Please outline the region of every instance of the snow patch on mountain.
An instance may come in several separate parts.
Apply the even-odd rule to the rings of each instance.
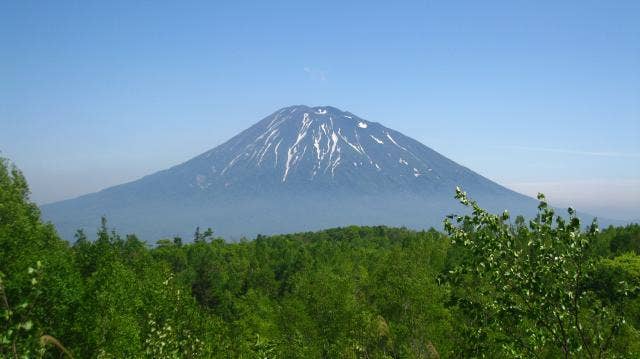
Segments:
[[[371,138],[379,144],[384,144],[384,142],[373,135],[370,135]]]

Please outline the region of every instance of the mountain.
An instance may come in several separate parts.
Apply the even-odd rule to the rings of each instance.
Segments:
[[[90,233],[94,232],[103,214],[119,232],[134,233],[149,241],[176,235],[190,238],[196,226],[213,228],[217,234],[230,238],[251,237],[259,233],[266,234],[311,230],[352,224],[406,226],[414,228],[440,227],[444,215],[462,210],[453,197],[455,187],[460,186],[484,206],[497,211],[508,208],[514,213],[532,214],[536,207],[535,200],[512,191],[456,163],[417,141],[382,125],[332,107],[291,106],[278,110],[223,144],[179,165],[147,176],[135,181],[76,198],[42,206],[43,216],[54,223],[63,237],[70,239],[79,227]]]

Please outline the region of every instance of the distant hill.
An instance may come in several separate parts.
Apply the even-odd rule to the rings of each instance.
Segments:
[[[179,235],[190,239],[196,226],[213,228],[217,234],[230,238],[251,237],[259,233],[266,234],[313,230],[350,224],[404,226],[415,228],[440,227],[444,215],[462,210],[453,197],[455,187],[460,186],[484,206],[498,212],[508,208],[512,213],[535,214],[537,201],[510,190],[456,163],[417,141],[382,125],[332,107],[291,106],[278,110],[223,144],[181,164],[128,183],[76,198],[41,206],[44,218],[52,221],[64,238],[71,239],[78,228],[84,228],[89,234],[93,233],[103,215],[121,232],[138,234],[142,239],[154,241],[162,237]]]

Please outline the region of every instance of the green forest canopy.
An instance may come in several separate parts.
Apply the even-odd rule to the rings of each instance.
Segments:
[[[0,165],[0,357],[152,358],[208,357],[281,358],[399,358],[478,357],[501,358],[524,357],[640,357],[640,297],[640,226],[611,227],[599,232],[594,225],[584,230],[571,210],[565,221],[554,213],[540,196],[539,216],[531,220],[487,213],[459,190],[456,197],[473,211],[467,216],[453,216],[446,221],[447,233],[383,227],[350,227],[287,235],[259,236],[254,240],[229,244],[209,231],[197,232],[192,243],[186,244],[180,238],[160,239],[153,247],[131,235],[123,236],[109,229],[104,219],[93,242],[79,231],[73,245],[59,238],[52,224],[41,222],[38,207],[29,200],[29,188],[22,174],[4,159]]]

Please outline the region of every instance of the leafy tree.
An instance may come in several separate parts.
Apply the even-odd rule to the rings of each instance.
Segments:
[[[31,335],[39,341],[28,340],[34,347],[23,347],[21,351],[34,353],[42,348],[42,344],[52,344],[69,343],[73,337],[74,306],[78,303],[82,294],[80,279],[75,270],[72,257],[68,255],[68,243],[59,239],[52,225],[41,221],[39,208],[29,200],[29,189],[23,174],[5,159],[0,158],[0,273],[2,273],[2,295],[5,299],[3,308],[6,322],[0,325],[7,328],[17,321],[16,313],[28,313],[28,318],[23,316],[20,323],[31,323]],[[4,351],[4,346],[0,344],[0,353]],[[39,265],[34,268],[35,262]]]
[[[615,227],[611,226],[602,231],[599,240],[601,242],[608,247],[608,249],[613,256],[629,252],[633,252],[636,254],[640,255],[640,224],[636,223],[621,227]],[[599,253],[602,255],[606,255],[606,253]]]
[[[640,314],[640,256],[630,252],[613,258],[606,258],[599,260],[595,267],[587,286],[597,294],[602,302],[611,307],[615,307],[624,313],[625,321],[613,340],[613,344],[619,353],[625,353],[629,357],[636,357],[640,351]]]
[[[474,318],[469,339],[473,341],[490,341],[504,356],[531,357],[572,357],[576,356],[592,358],[616,355],[612,350],[612,341],[623,323],[623,318],[615,307],[607,306],[586,285],[595,266],[595,260],[588,256],[590,246],[599,231],[594,222],[585,233],[581,231],[580,222],[573,209],[568,210],[569,220],[557,215],[547,204],[543,195],[537,195],[540,201],[538,217],[529,222],[529,227],[521,226],[515,229],[508,224],[509,214],[495,215],[487,212],[457,187],[456,198],[472,210],[471,215],[451,216],[445,220],[445,228],[455,246],[462,246],[468,255],[449,275],[452,285],[476,282],[470,291],[460,290],[458,306],[469,318]],[[480,345],[464,355],[483,355],[488,351]]]
[[[198,226],[195,231],[193,240],[195,243],[202,242],[206,242],[208,238],[209,239],[213,238],[213,231],[211,228],[207,228],[206,232],[201,233],[200,231],[200,227]],[[181,239],[179,239],[180,244],[181,243]],[[176,237],[177,241],[179,237]]]

